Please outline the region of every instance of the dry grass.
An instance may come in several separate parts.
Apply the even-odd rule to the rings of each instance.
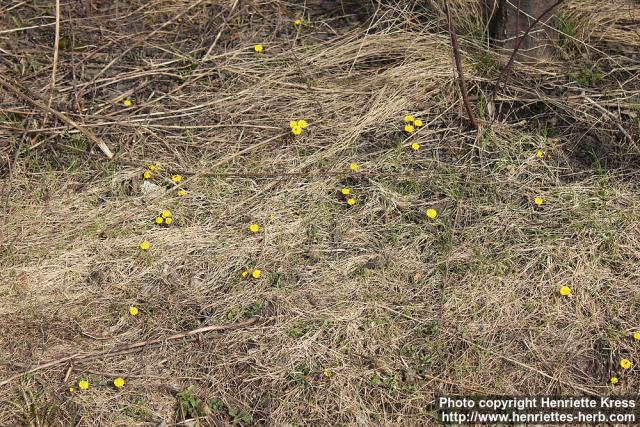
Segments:
[[[41,113],[7,93],[0,93],[3,176],[0,269],[0,382],[50,360],[257,317],[252,326],[165,343],[139,352],[58,365],[20,377],[0,387],[0,425],[190,425],[196,417],[200,423],[260,425],[422,425],[435,423],[429,404],[441,394],[628,394],[638,389],[637,368],[623,374],[616,389],[606,384],[623,356],[640,363],[639,344],[630,335],[640,328],[640,198],[637,186],[640,91],[637,56],[623,53],[638,44],[632,32],[608,25],[628,18],[620,7],[581,14],[576,2],[565,7],[580,26],[572,44],[560,46],[558,60],[536,65],[519,64],[495,104],[499,119],[490,124],[485,100],[503,61],[486,49],[477,15],[472,2],[453,2],[461,28],[465,69],[482,130],[478,135],[464,130],[464,114],[453,75],[449,43],[438,4],[425,6],[388,2],[362,16],[345,7],[297,6],[284,2],[203,2],[155,1],[62,3],[60,50],[52,105],[91,130],[117,155],[109,161],[75,130],[64,127],[51,116],[43,129]],[[47,100],[53,55],[53,2],[12,2],[0,15],[1,72]],[[144,196],[140,188],[146,165],[157,162],[163,165],[152,181],[168,189],[159,197]],[[404,114],[421,116],[427,125],[409,138],[402,131]],[[295,139],[287,127],[293,118],[305,118],[311,127]],[[169,208],[175,220],[170,229],[154,225],[155,215]],[[188,196],[177,196],[168,177],[181,173]],[[358,203],[349,209],[336,193],[350,186]],[[90,379],[90,390],[67,392],[81,377]],[[242,270],[260,268],[261,279],[242,280]],[[110,383],[117,375],[126,378],[126,387],[116,391]],[[300,16],[311,20],[298,32],[291,22]],[[574,296],[561,298],[558,289],[570,284]],[[440,212],[436,222],[424,217],[430,206]],[[254,221],[263,227],[256,236],[246,230]],[[152,243],[147,254],[137,248],[143,239]],[[131,304],[141,308],[138,317],[127,314]],[[348,171],[351,161],[361,165],[359,174]],[[257,42],[266,46],[262,56],[252,50]],[[541,208],[532,207],[536,195],[545,198]],[[603,74],[596,82],[583,69]]]

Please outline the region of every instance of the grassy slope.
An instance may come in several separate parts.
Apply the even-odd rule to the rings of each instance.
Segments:
[[[630,337],[639,327],[640,203],[633,166],[638,154],[612,121],[598,120],[603,112],[575,97],[583,91],[603,105],[616,100],[637,111],[637,80],[607,72],[599,88],[581,88],[556,64],[546,64],[543,74],[531,67],[519,67],[504,98],[543,99],[542,106],[504,103],[505,119],[479,134],[463,132],[447,37],[435,20],[420,24],[421,12],[403,6],[382,8],[371,25],[360,26],[354,19],[320,15],[298,33],[291,24],[303,11],[283,3],[247,4],[231,13],[220,5],[192,9],[180,23],[172,24],[123,57],[92,85],[88,82],[130,43],[127,34],[148,34],[188,4],[156,1],[136,13],[137,4],[103,11],[72,9],[83,20],[63,21],[63,35],[86,49],[61,51],[56,102],[73,111],[77,92],[84,119],[118,154],[114,162],[86,153],[88,142],[57,127],[39,135],[59,135],[30,150],[26,139],[5,187],[0,266],[0,381],[29,367],[78,352],[96,351],[211,325],[225,325],[258,315],[255,325],[186,342],[177,341],[144,351],[42,370],[0,387],[0,425],[156,425],[206,415],[201,408],[190,412],[189,401],[209,401],[214,421],[277,425],[422,425],[433,421],[427,406],[439,394],[627,394],[639,388],[635,369],[620,376],[618,362],[623,356],[637,362],[640,343]],[[3,34],[3,48],[12,45],[11,65],[26,57],[31,68],[18,78],[38,93],[50,78],[51,29]],[[479,48],[471,35],[465,38],[465,61],[475,96],[495,77],[494,59]],[[168,187],[171,174],[183,174],[188,195],[180,198],[173,191],[155,199],[141,194],[140,185],[145,166],[158,161],[163,166],[152,182]],[[23,120],[9,110],[29,111],[5,96],[2,105],[6,127],[21,128]],[[409,138],[401,130],[407,112],[421,117],[428,125]],[[194,61],[207,51],[223,18],[228,26],[205,65]],[[288,121],[304,117],[311,125],[298,139],[289,136]],[[167,229],[153,224],[155,215],[170,208],[176,221]],[[358,203],[349,209],[335,192],[350,186]],[[81,378],[89,378],[90,390],[68,394],[68,388]],[[260,280],[242,280],[242,270],[260,268]],[[109,384],[117,376],[126,377],[126,387],[117,391]],[[135,104],[126,110],[118,98],[129,93]],[[562,284],[574,289],[571,299],[558,296]],[[11,16],[33,17],[33,10],[17,8]],[[434,222],[423,215],[431,206],[440,213]],[[263,227],[257,236],[246,231],[252,221]],[[606,384],[612,374],[622,378],[615,390]],[[142,239],[152,243],[147,254],[137,250]],[[105,40],[114,45],[89,59]],[[141,311],[137,317],[128,316],[128,307],[135,304]],[[252,51],[255,42],[266,45],[262,56]],[[351,161],[360,164],[360,173],[348,173]],[[22,133],[12,129],[14,152]],[[536,195],[545,198],[541,208],[532,206]],[[601,59],[627,64],[625,56]],[[577,43],[565,55],[588,48]],[[414,141],[422,145],[416,154],[409,147]],[[633,138],[639,132],[624,122]],[[5,28],[15,27],[5,15]],[[94,28],[102,22],[102,37]]]

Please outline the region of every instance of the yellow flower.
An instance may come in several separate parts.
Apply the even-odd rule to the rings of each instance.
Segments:
[[[437,218],[438,213],[437,213],[436,209],[431,208],[426,211],[426,216],[431,219],[433,220]]]
[[[156,169],[156,165],[149,165],[148,168],[150,171],[154,171]]]
[[[163,219],[164,218],[168,218],[172,216],[172,213],[168,210],[164,210],[161,215]]]
[[[294,120],[293,120],[289,122],[290,128],[293,129],[294,127],[298,127],[298,121]]]
[[[138,308],[134,306],[131,306],[129,309],[129,311],[130,315],[135,316],[137,316],[139,312]]]
[[[303,119],[302,119],[297,122],[297,126],[301,128],[302,129],[306,129],[308,127],[308,123]]]
[[[621,368],[626,369],[630,369],[632,366],[632,362],[628,359],[622,359],[621,358],[620,363]]]
[[[247,271],[243,271],[241,274],[243,278],[247,278],[249,274],[249,272]]]
[[[414,122],[414,125],[417,127],[422,127],[423,125],[423,124],[422,120],[418,119],[417,118]]]
[[[70,387],[69,388],[69,393],[73,393],[75,392],[75,388],[72,386]]]
[[[360,168],[358,164],[356,163],[351,163],[349,167],[350,167],[350,170],[355,172],[360,170]]]
[[[350,206],[352,206],[356,204],[356,200],[354,198],[350,198],[347,200],[347,204]]]
[[[178,189],[180,190],[177,190],[176,194],[179,196],[185,196],[189,193],[187,191],[183,189]]]
[[[341,191],[342,194],[345,195],[349,195],[351,192],[350,188],[343,188]]]
[[[124,378],[118,377],[113,380],[113,383],[116,388],[120,388],[124,386],[125,382]]]
[[[170,225],[172,222],[172,218],[170,217],[166,218],[165,221],[166,225]]]
[[[133,104],[132,100],[128,99],[127,99],[123,101],[123,105],[127,107],[129,107]]]
[[[89,387],[89,381],[85,380],[80,380],[78,383],[78,387],[82,390],[87,390]]]
[[[139,244],[139,246],[140,250],[145,251],[147,251],[150,247],[150,243],[148,241],[144,241]]]
[[[636,340],[640,340],[640,331],[636,332],[633,335],[634,339]]]
[[[182,179],[181,175],[173,175],[171,178],[171,180],[175,183],[179,183]]]
[[[407,115],[404,117],[404,121],[407,123],[410,123],[415,121],[415,117],[411,115]]]
[[[538,206],[542,205],[543,203],[543,199],[539,197],[537,197],[534,199],[534,203]]]
[[[261,270],[254,270],[252,273],[252,277],[256,279],[259,279],[261,276]]]
[[[332,373],[330,370],[325,368],[323,372],[323,376],[327,378],[331,377]]]
[[[263,45],[259,44],[256,44],[254,48],[255,52],[260,53],[262,53],[264,49]]]
[[[301,19],[297,19],[294,21],[294,25],[298,26],[302,25],[303,21]]]
[[[413,143],[411,146],[412,150],[414,151],[418,151],[420,148],[420,144],[416,143]]]
[[[164,218],[160,217],[162,216],[157,216],[159,217],[156,217],[155,222],[158,224],[162,224],[164,222]]]
[[[406,124],[404,128],[404,130],[408,133],[413,133],[415,129],[413,125],[409,124]]]
[[[250,231],[254,233],[258,233],[260,230],[260,226],[257,224],[253,223],[248,227]]]
[[[610,379],[610,383],[613,385],[617,384],[619,381],[619,379],[617,377],[613,376]]]
[[[565,296],[571,296],[572,294],[571,288],[567,286],[562,286],[560,289],[560,295]]]
[[[536,154],[537,159],[538,158],[542,158],[543,156],[544,155],[542,150],[538,150]]]
[[[291,128],[292,133],[295,135],[300,135],[302,132],[302,128],[296,125],[296,126]]]
[[[152,173],[149,171],[145,171],[143,176],[144,176],[145,179],[150,179],[152,177]]]

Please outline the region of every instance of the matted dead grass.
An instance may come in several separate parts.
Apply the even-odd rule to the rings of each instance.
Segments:
[[[282,2],[155,1],[148,2],[62,3],[60,47],[52,105],[90,129],[116,153],[111,161],[77,132],[40,113],[8,93],[0,93],[4,147],[0,273],[0,425],[275,425],[430,425],[436,422],[430,406],[438,395],[501,394],[630,394],[638,389],[639,344],[631,335],[640,329],[640,198],[637,187],[639,90],[636,57],[606,51],[593,37],[624,44],[626,40],[595,25],[579,45],[563,46],[557,61],[534,65],[519,64],[494,105],[499,119],[491,124],[485,103],[503,60],[494,56],[471,30],[477,23],[459,13],[465,69],[481,133],[467,131],[453,70],[448,37],[435,4],[387,3],[365,14],[346,4],[310,4],[307,8]],[[51,2],[9,3],[1,17],[2,75],[48,100],[51,74],[54,12]],[[118,352],[86,360],[68,361],[21,376],[34,367],[77,354],[81,356],[211,326],[234,326],[241,327],[163,342],[136,352]],[[161,194],[143,195],[143,172],[157,161],[162,165],[150,181],[164,188]],[[423,119],[426,125],[409,137],[402,131],[406,113]],[[288,127],[290,119],[306,119],[310,127],[294,139]],[[174,220],[169,228],[156,225],[153,218],[168,208]],[[347,186],[358,203],[349,208],[337,192]],[[188,195],[180,197],[169,177],[177,173]],[[597,83],[580,73],[587,68],[603,74]],[[635,367],[621,373],[619,359],[630,358]],[[260,279],[243,279],[241,273],[260,269]],[[563,284],[573,288],[570,299],[558,295]],[[428,208],[438,209],[435,222],[424,216]],[[117,391],[112,381],[123,376],[126,385]],[[89,380],[89,390],[78,391],[78,380]],[[262,227],[256,235],[246,229],[252,222]],[[621,379],[616,388],[607,384],[613,374]],[[151,242],[147,253],[137,248],[141,241]],[[307,20],[298,30],[292,23],[298,17]],[[543,206],[534,207],[533,197],[543,197]]]

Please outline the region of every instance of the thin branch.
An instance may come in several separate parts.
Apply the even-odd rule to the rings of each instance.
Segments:
[[[60,29],[60,0],[55,0],[55,12],[56,18],[55,35],[53,56],[52,65],[52,73],[51,78],[49,99],[47,104],[48,108],[51,108],[56,82],[56,76],[58,61],[59,51]],[[43,117],[42,127],[46,126],[48,115],[48,111],[45,111],[44,118]]]
[[[241,328],[249,326],[255,323],[258,319],[256,316],[245,321],[233,324],[220,326],[211,326],[200,328],[186,332],[176,334],[166,337],[143,341],[131,344],[122,345],[111,349],[101,351],[86,353],[78,353],[51,361],[37,366],[18,374],[12,376],[1,382],[0,386],[6,385],[24,375],[33,373],[44,369],[53,367],[68,362],[72,362],[85,361],[100,358],[112,357],[137,351],[153,346],[157,346],[166,342],[193,337],[200,334],[213,331],[222,332]]]
[[[57,111],[41,102],[37,101],[35,95],[20,85],[16,82],[11,83],[0,76],[0,85],[17,96],[19,98],[44,112],[48,112],[56,117],[64,123],[76,129],[92,142],[98,146],[109,159],[113,159],[113,154],[104,141],[100,140],[92,131],[78,124],[61,112]]]
[[[530,32],[540,20],[544,17],[555,8],[565,1],[563,0],[557,0],[556,2],[540,14],[528,28],[522,36],[523,37],[516,37],[517,41],[507,64],[498,78],[495,85],[490,99],[494,100],[498,90],[501,84],[503,79],[506,85],[516,54],[520,48],[522,43],[526,38]]]
[[[448,22],[448,30],[450,35],[455,63],[458,75],[458,80],[462,98],[463,98],[463,102],[473,129],[478,130],[478,124],[470,104],[466,87],[460,55],[460,50],[454,26],[451,16],[447,0],[444,4]]]

